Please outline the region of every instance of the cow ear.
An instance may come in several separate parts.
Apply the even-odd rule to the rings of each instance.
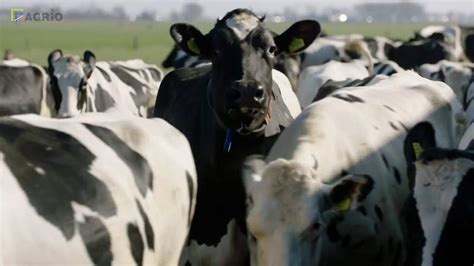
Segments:
[[[419,159],[423,151],[429,148],[437,147],[434,128],[431,124],[426,122],[423,122],[418,124],[409,130],[404,142],[404,151],[405,159],[409,165]]]
[[[95,55],[91,51],[87,50],[84,52],[83,59],[86,64],[85,73],[88,79],[90,77],[96,65],[96,59]]]
[[[170,31],[171,36],[179,47],[188,54],[193,56],[202,55],[206,55],[208,50],[209,50],[203,34],[195,27],[189,24],[182,23],[178,23],[171,26]]]
[[[344,177],[336,184],[332,186],[329,190],[328,194],[331,204],[331,208],[339,212],[345,212],[353,209],[362,201],[363,201],[372,190],[374,185],[374,181],[370,176],[366,175],[355,175],[349,174]]]
[[[262,176],[261,177],[263,171],[267,165],[262,155],[254,155],[247,157],[243,165],[242,172],[244,186],[246,191],[247,195],[251,195],[254,187],[259,184],[261,180]]]
[[[321,30],[320,25],[317,21],[311,20],[304,20],[295,23],[283,33],[275,37],[274,39],[279,51],[286,52],[292,54],[300,52],[307,48],[317,37]]]
[[[63,55],[63,54],[62,50],[58,49],[54,50],[48,55],[48,64],[50,69],[52,69],[52,63],[55,61],[59,60]]]

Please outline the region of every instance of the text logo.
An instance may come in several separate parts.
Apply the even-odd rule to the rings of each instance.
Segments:
[[[12,22],[16,22],[17,24],[26,20],[25,19],[24,9],[16,8],[13,9],[11,9],[11,20]]]
[[[51,10],[50,12],[36,12],[32,13],[28,12],[25,12],[25,10],[21,8],[13,8],[15,9],[11,9],[11,21],[16,23],[32,21],[38,22],[45,21],[62,21],[64,15],[60,12],[56,12],[55,10]]]

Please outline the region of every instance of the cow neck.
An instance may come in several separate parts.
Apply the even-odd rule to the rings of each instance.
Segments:
[[[211,111],[214,118],[217,122],[217,123],[222,129],[226,130],[227,128],[224,123],[219,117],[215,108],[213,104],[213,102],[211,98],[211,94],[213,85],[212,78],[211,78],[208,83],[206,90],[206,100],[207,104]]]
[[[78,93],[80,93],[80,98],[78,99],[77,108],[82,113],[87,112],[88,105],[87,100],[88,102],[88,92],[90,88],[90,84],[88,82],[83,90],[82,88],[82,84],[84,81],[85,80],[81,80],[81,82],[79,86],[79,90]]]

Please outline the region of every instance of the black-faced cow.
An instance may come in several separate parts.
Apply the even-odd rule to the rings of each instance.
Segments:
[[[342,265],[395,265],[402,266],[407,261],[410,244],[405,224],[404,211],[405,201],[409,196],[414,176],[411,170],[420,150],[427,147],[436,146],[451,148],[456,147],[465,125],[456,118],[462,114],[462,109],[451,89],[445,84],[424,79],[409,70],[392,76],[371,85],[353,90],[341,90],[306,108],[281,135],[274,145],[265,161],[257,158],[247,159],[243,172],[248,205],[247,226],[249,231],[252,265]]]
[[[192,154],[186,138],[177,130],[161,119],[147,119],[119,113],[115,114],[91,113],[69,119],[53,119],[30,115],[13,116],[0,119],[0,181],[2,185],[0,189],[0,240],[3,244],[0,253],[0,264],[7,265],[177,265],[189,230],[194,210],[197,188],[197,180]]]
[[[472,265],[474,261],[474,254],[469,243],[474,236],[474,211],[472,207],[474,203],[474,150],[469,151],[445,149],[429,149],[422,153],[420,160],[416,164],[416,173],[414,194],[417,209],[425,241],[422,247],[422,266],[455,265]]]
[[[40,114],[46,116],[55,116],[54,103],[52,93],[49,87],[49,79],[47,74],[41,66],[20,59],[14,58],[9,60],[5,60],[0,63],[0,116],[19,114],[32,113]]]
[[[290,82],[294,91],[296,91],[297,87],[298,77],[300,71],[301,59],[301,54],[289,54],[285,52],[279,52],[275,57],[274,69],[279,71],[286,75]],[[162,63],[162,67],[168,68],[195,67],[204,66],[212,62],[199,55],[190,55],[181,49],[176,43],[172,50],[167,57]],[[276,33],[272,32],[273,37],[278,35]]]
[[[163,118],[183,132],[190,142],[196,163],[199,187],[196,211],[190,234],[190,242],[182,262],[194,265],[248,265],[248,252],[245,237],[245,195],[240,176],[240,171],[244,158],[251,154],[266,154],[280,133],[300,110],[296,100],[291,108],[285,103],[287,96],[293,93],[288,81],[282,74],[276,79],[273,68],[275,57],[280,52],[296,53],[303,50],[316,38],[320,31],[320,25],[315,21],[298,21],[280,35],[274,36],[264,25],[261,19],[248,9],[237,9],[228,13],[218,21],[210,32],[204,35],[191,24],[174,24],[171,28],[171,35],[178,45],[189,54],[203,56],[211,61],[212,65],[205,67],[178,69],[166,75],[160,87],[155,107],[155,116]],[[277,79],[287,80],[283,86]]]
[[[153,105],[163,74],[156,66],[146,64],[139,60],[133,60],[122,62],[97,62],[94,54],[89,51],[85,52],[82,61],[79,56],[69,55],[63,55],[62,50],[54,50],[48,58],[51,85],[55,98],[55,106],[60,117],[69,117],[85,112],[102,112],[113,107],[132,114],[147,117]]]

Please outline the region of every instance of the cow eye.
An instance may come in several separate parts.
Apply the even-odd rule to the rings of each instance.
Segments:
[[[270,46],[268,49],[268,53],[272,55],[277,51],[277,47],[275,46]]]

